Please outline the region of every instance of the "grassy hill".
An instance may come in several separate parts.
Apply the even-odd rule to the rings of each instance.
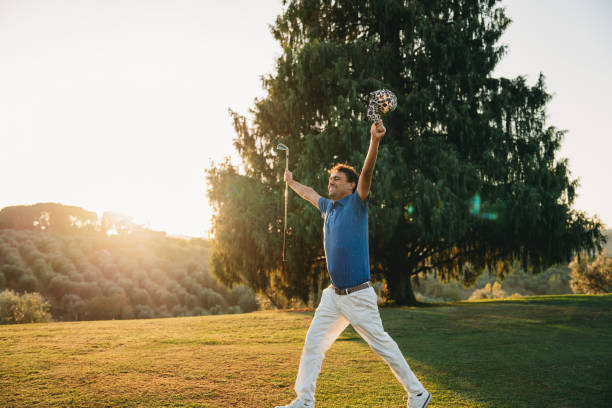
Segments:
[[[269,407],[290,401],[302,345],[312,312],[256,312],[250,314],[139,320],[53,323],[0,326],[0,407]],[[462,303],[433,307],[384,309],[382,315],[385,328],[395,338],[414,371],[435,397],[430,407],[609,407],[612,400],[612,384],[609,377],[612,367],[612,296],[583,296],[573,295]],[[347,329],[328,353],[317,386],[318,407],[405,407],[404,392],[384,363],[352,329]]]

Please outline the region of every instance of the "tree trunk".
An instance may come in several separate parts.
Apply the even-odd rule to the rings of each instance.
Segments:
[[[410,268],[406,268],[405,266],[393,265],[388,272],[387,277],[387,287],[389,300],[392,301],[393,305],[410,305],[414,306],[419,304],[414,295],[411,283],[411,277]]]

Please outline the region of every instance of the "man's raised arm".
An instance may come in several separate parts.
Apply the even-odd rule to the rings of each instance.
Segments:
[[[381,120],[375,124],[372,124],[370,131],[371,135],[371,139],[369,148],[359,179],[357,190],[359,197],[363,202],[368,197],[372,180],[373,172],[377,156],[379,143],[386,132],[386,130],[383,124],[382,120]]]
[[[318,202],[321,197],[318,193],[311,188],[303,185],[293,179],[292,173],[286,168],[284,178],[288,184],[299,196],[308,201],[316,207],[318,208]]]

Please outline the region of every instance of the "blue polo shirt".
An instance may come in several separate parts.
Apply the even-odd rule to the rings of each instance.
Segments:
[[[354,193],[335,202],[329,199],[321,197],[318,202],[319,208],[324,219],[324,246],[328,270],[332,284],[336,287],[342,289],[359,285],[370,280],[369,250],[368,239],[368,199],[362,201],[356,191]]]

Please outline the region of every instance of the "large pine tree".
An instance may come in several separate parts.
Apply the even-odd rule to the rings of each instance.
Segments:
[[[229,282],[245,281],[272,298],[277,291],[305,299],[318,283],[317,260],[323,255],[321,225],[316,209],[294,195],[289,204],[290,242],[287,265],[281,264],[282,230],[282,173],[285,163],[274,147],[280,142],[289,146],[291,167],[297,180],[324,194],[328,175],[325,171],[338,161],[361,167],[367,151],[370,125],[365,116],[368,93],[381,87],[393,90],[398,96],[399,108],[384,119],[387,130],[379,152],[370,199],[370,253],[373,274],[387,281],[389,298],[401,305],[415,302],[409,277],[423,271],[434,271],[444,278],[471,282],[487,267],[504,274],[514,259],[536,270],[557,262],[566,262],[577,252],[598,250],[603,240],[600,222],[572,209],[577,181],[570,179],[567,160],[555,158],[564,133],[546,124],[546,105],[550,98],[542,76],[532,87],[521,77],[511,79],[492,77],[492,72],[506,50],[497,42],[510,21],[495,0],[390,0],[368,1],[297,0],[285,2],[285,10],[271,29],[284,50],[273,73],[262,81],[268,96],[254,102],[252,125],[246,118],[232,112],[236,133],[234,143],[244,162],[245,174],[240,174],[226,162],[208,171],[209,196],[217,211],[213,223],[215,238],[213,257],[215,274]]]

